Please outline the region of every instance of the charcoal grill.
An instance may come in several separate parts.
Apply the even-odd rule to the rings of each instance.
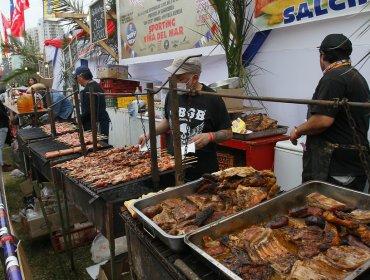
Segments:
[[[52,181],[51,170],[51,165],[56,164],[75,159],[81,156],[81,153],[76,153],[62,156],[50,159],[45,159],[45,153],[48,152],[65,149],[71,148],[71,147],[63,143],[54,140],[50,138],[51,139],[44,139],[36,142],[32,142],[28,145],[32,162],[34,169],[44,176],[47,180]],[[99,142],[102,146],[103,149],[111,147],[110,145],[104,142]]]
[[[51,138],[51,135],[45,133],[41,128],[37,127],[34,128],[22,129],[17,130],[17,137],[18,141],[19,149],[27,155],[29,156],[30,154],[28,146],[31,142],[40,140],[42,139]]]
[[[143,226],[137,219],[133,219],[131,215],[127,210],[119,215],[125,224],[128,248],[130,266],[131,270],[131,275],[135,275],[137,279],[160,279],[164,280],[171,279],[187,279],[183,272],[177,268],[174,264],[176,260],[181,260],[189,268],[194,272],[193,279],[212,280],[221,280],[225,279],[223,275],[210,269],[198,256],[189,251],[177,253],[168,248],[164,243],[157,239],[152,239],[149,234],[144,231]]]

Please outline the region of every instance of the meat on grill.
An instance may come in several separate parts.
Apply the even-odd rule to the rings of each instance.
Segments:
[[[368,250],[354,246],[333,246],[327,250],[325,255],[328,262],[333,266],[339,269],[344,270],[353,270],[359,267],[365,263],[370,260],[370,253]]]
[[[342,203],[331,198],[329,198],[319,193],[314,192],[314,193],[309,194],[306,198],[308,206],[318,207],[319,208],[330,211],[349,209],[347,208],[349,207]]]
[[[302,207],[297,207],[292,209],[288,211],[289,216],[293,217],[304,218],[312,215],[317,216],[322,216],[323,212],[325,212],[321,209],[316,207],[310,207],[304,206]]]

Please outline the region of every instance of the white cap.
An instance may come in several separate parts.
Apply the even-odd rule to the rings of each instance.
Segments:
[[[198,76],[201,72],[201,63],[199,58],[198,57],[194,57],[188,59],[175,74],[182,74],[187,73],[198,74]],[[164,69],[170,73],[173,74],[178,67],[182,64],[187,57],[188,56],[181,56],[174,59],[171,65],[165,68]]]

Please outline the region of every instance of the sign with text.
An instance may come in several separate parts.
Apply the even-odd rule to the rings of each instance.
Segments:
[[[78,58],[78,41],[76,37],[75,38],[74,37],[70,43],[70,47],[71,55],[72,65],[73,65],[77,62]]]
[[[43,0],[43,16],[44,20],[50,19],[54,19],[55,18],[54,7],[53,0]]]
[[[119,15],[122,47],[121,58],[123,59],[162,53],[209,46],[217,44],[214,37],[217,30],[217,17],[215,12],[208,0],[120,0],[120,11]]]
[[[254,21],[254,25],[260,30],[264,30],[295,25],[302,23],[315,21],[363,12],[370,11],[370,5],[368,5],[369,0],[339,0],[274,0],[255,0]]]
[[[98,0],[90,5],[89,7],[90,15],[90,40],[92,44],[97,42],[108,38],[106,20],[106,11],[105,4],[104,0]]]

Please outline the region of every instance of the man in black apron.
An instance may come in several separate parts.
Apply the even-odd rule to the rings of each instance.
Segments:
[[[369,167],[369,143],[367,137],[369,125],[369,117],[367,109],[356,107],[349,107],[349,111],[352,121],[348,117],[344,107],[310,105],[308,109],[308,117],[306,122],[296,127],[291,131],[290,138],[293,144],[297,144],[297,139],[303,135],[307,135],[306,148],[303,155],[303,166],[302,181],[315,180],[320,180],[349,188],[354,190],[363,191],[367,179],[364,164],[359,158],[362,151]],[[323,74],[313,96],[312,100],[332,100],[337,99],[341,100],[345,98],[353,102],[368,102],[369,88],[365,79],[356,69],[351,66],[350,57],[352,50],[352,42],[342,34],[329,34],[322,42],[319,48],[320,56],[320,64]],[[357,135],[358,143],[354,142],[354,135]]]

